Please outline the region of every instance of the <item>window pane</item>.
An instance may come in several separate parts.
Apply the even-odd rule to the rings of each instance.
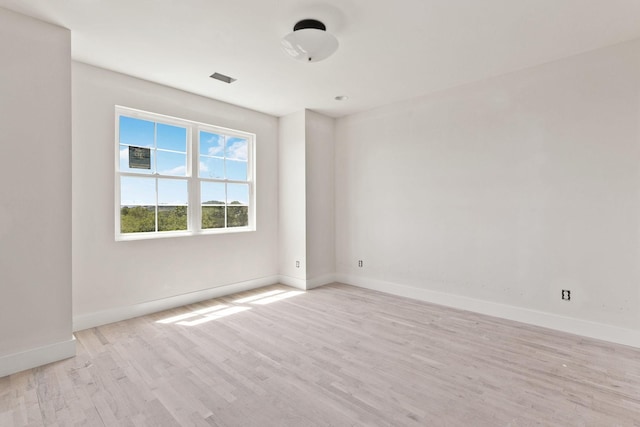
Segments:
[[[159,123],[157,125],[157,148],[178,151],[186,153],[186,140],[187,132],[186,128]]]
[[[226,159],[226,178],[230,180],[236,180],[247,181],[247,161],[240,161],[230,160]]]
[[[120,225],[122,233],[151,232],[155,231],[155,178],[121,177],[121,194]]]
[[[206,157],[200,156],[199,169],[199,177],[210,178],[224,179],[224,160],[221,158],[216,158]]]
[[[225,206],[202,206],[202,218],[201,227],[202,229],[223,228],[225,227]]]
[[[237,227],[248,226],[248,206],[227,206],[227,227]]]
[[[188,212],[187,203],[188,199],[187,180],[158,179],[158,231],[188,230],[188,225],[187,216]]]
[[[239,160],[248,161],[248,144],[246,139],[234,137],[228,137],[226,145],[226,152],[225,157],[229,159],[235,160]]]
[[[248,143],[246,139],[234,137],[228,137],[226,144],[226,178],[232,180],[247,180]]]
[[[133,207],[123,206],[121,208],[120,221],[121,233],[153,232],[155,231],[155,206],[137,206]]]
[[[188,228],[187,213],[188,215],[188,206],[158,206],[158,231],[168,231],[187,230]]]
[[[150,205],[155,206],[156,202],[155,183],[155,178],[139,177],[121,177],[121,187],[120,191],[121,199],[121,206],[143,206]]]
[[[186,206],[188,202],[187,180],[169,179],[158,179],[158,205],[182,205]]]
[[[120,116],[119,123],[119,134],[120,144],[134,145],[134,146],[154,148],[155,129],[154,122],[124,116]]]
[[[221,228],[225,228],[225,208],[224,204],[225,200],[225,183],[220,183],[202,182],[201,184],[202,218],[201,225],[202,229]],[[211,205],[220,205],[218,206],[209,206]]]
[[[226,200],[225,193],[225,184],[223,183],[201,182],[201,200],[203,205],[224,205]]]
[[[227,205],[237,205],[239,204],[244,205],[248,205],[249,197],[249,188],[248,184],[227,184]]]
[[[129,168],[129,146],[120,145],[119,150],[120,165],[119,170],[125,172],[132,172],[142,174],[151,174],[153,173],[155,150],[151,149],[150,154],[151,155],[150,164],[151,169]]]
[[[186,162],[187,158],[186,154],[183,154],[158,150],[157,153],[157,168],[159,174],[174,176],[186,176]]]
[[[224,137],[220,135],[203,131],[200,131],[200,135],[199,139],[200,145],[199,153],[202,155],[224,157]]]

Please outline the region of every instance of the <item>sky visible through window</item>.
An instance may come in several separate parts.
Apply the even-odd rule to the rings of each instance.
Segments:
[[[178,177],[186,177],[187,165],[187,128],[124,116],[120,116],[119,133],[120,171],[141,174],[139,177],[121,176],[121,206],[144,206],[155,205],[155,179],[145,179],[144,175],[151,176],[155,173]],[[244,138],[222,135],[211,132],[199,131],[198,171],[192,171],[201,178],[212,179],[246,181],[248,176],[248,142]],[[201,183],[201,202],[212,202],[249,204],[249,188],[247,184],[231,183],[226,184],[226,200],[225,200],[225,182],[205,182]],[[188,199],[187,181],[158,178],[158,205],[187,205]],[[129,146],[151,148],[151,162],[150,169],[129,168]]]

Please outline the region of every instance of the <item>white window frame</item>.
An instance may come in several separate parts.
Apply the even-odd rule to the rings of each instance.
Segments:
[[[256,201],[255,148],[256,134],[249,133],[218,126],[115,105],[115,166],[114,207],[115,241],[121,241],[151,239],[200,235],[212,235],[256,231]],[[187,230],[126,233],[121,232],[121,195],[120,188],[122,176],[141,177],[149,177],[187,181],[188,200],[187,211]],[[156,172],[152,174],[148,174],[120,171],[120,144],[119,125],[121,116],[187,128],[187,163],[185,176],[161,175]],[[227,219],[226,210],[229,205],[225,202],[225,228],[201,229],[201,222],[202,201],[200,192],[201,182],[234,183],[248,184],[249,190],[248,213],[248,225],[241,227],[227,227],[226,223]],[[233,180],[203,177],[199,177],[200,159],[200,131],[218,134],[227,137],[237,137],[245,139],[248,145],[247,162],[247,181]],[[158,219],[156,214],[156,223]]]

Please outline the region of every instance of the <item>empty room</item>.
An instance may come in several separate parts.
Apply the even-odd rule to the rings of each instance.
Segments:
[[[353,0],[0,0],[0,426],[640,426],[640,2],[625,0],[403,0],[396,2]]]

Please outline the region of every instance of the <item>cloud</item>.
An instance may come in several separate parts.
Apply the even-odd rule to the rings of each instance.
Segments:
[[[208,149],[207,154],[210,156],[215,156],[222,157],[224,153],[223,147],[221,146],[213,146]]]
[[[222,157],[224,154],[224,146],[222,142],[224,140],[218,135],[212,135],[204,142],[208,145],[212,145],[207,149],[207,154],[211,156],[217,156]]]
[[[227,146],[227,150],[226,157],[230,159],[237,160],[242,160],[246,161],[248,158],[248,145],[246,140],[236,140]]]
[[[217,157],[225,157],[229,159],[247,161],[248,157],[248,145],[247,140],[235,137],[228,137],[226,144],[226,154],[225,151],[225,146],[224,139],[216,135],[207,139],[205,143],[210,146],[207,150],[207,155]]]

